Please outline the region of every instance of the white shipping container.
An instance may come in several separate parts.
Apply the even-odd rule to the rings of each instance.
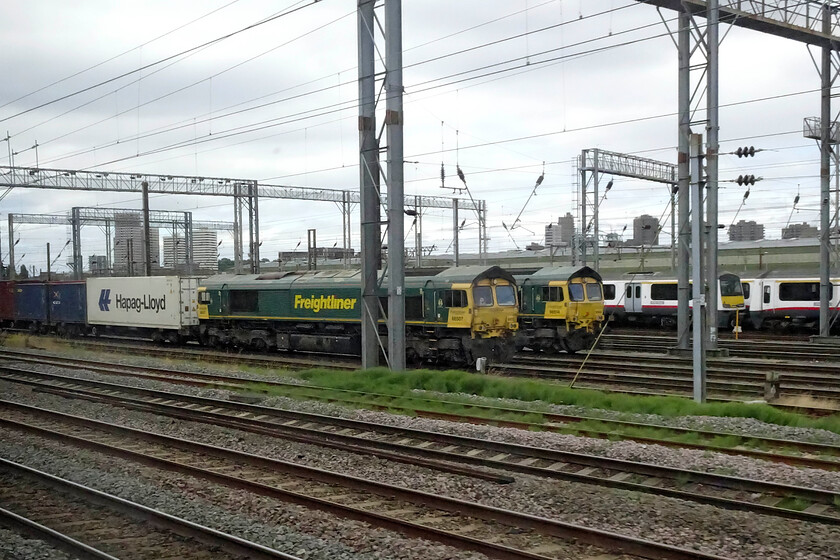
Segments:
[[[194,278],[180,278],[176,276],[158,276],[154,277],[123,277],[89,278],[87,282],[87,311],[89,324],[93,324],[162,329],[178,329],[198,324],[197,309],[197,292],[198,280]]]

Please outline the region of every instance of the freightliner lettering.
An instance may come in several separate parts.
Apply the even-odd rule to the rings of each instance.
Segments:
[[[341,298],[333,295],[327,296],[319,296],[311,295],[307,297],[296,293],[294,303],[294,309],[306,309],[311,310],[316,313],[323,309],[332,310],[354,310],[357,298]]]
[[[127,297],[117,294],[115,300],[116,307],[127,312],[132,311],[139,313],[145,310],[152,311],[159,313],[166,309],[166,296],[154,297],[150,294],[143,295],[142,297]]]

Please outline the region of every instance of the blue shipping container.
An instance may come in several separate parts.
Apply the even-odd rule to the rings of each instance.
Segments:
[[[46,324],[48,320],[47,291],[47,286],[43,283],[18,282],[16,286],[15,293],[15,316],[17,321],[35,321]]]
[[[49,284],[49,295],[50,323],[54,325],[61,323],[66,324],[84,324],[86,321],[86,290],[84,282],[64,282]]]

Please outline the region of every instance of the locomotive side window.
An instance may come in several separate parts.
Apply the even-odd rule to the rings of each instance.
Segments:
[[[543,301],[560,302],[564,301],[564,294],[561,286],[557,286],[545,286],[541,288],[541,296]]]
[[[206,291],[202,291],[198,293],[198,303],[201,304],[210,304],[211,301],[209,292]]]
[[[763,303],[768,304],[770,303],[771,293],[771,286],[767,285],[764,288],[763,299]]]
[[[468,307],[467,293],[463,290],[445,290],[443,293],[443,306],[449,308]]]
[[[603,286],[604,292],[604,296],[606,300],[614,300],[616,297],[616,286],[613,284],[604,284]]]
[[[678,285],[669,283],[670,284],[653,284],[651,287],[651,299],[658,300],[678,300]]]
[[[781,283],[779,286],[779,299],[783,301],[819,300],[820,296],[820,286],[818,282],[791,282],[789,283]],[[832,298],[832,293],[831,286],[829,286],[829,298]]]
[[[230,309],[231,313],[242,312],[254,312],[258,311],[258,291],[254,290],[232,290],[229,292],[230,302]]]
[[[582,284],[574,283],[575,284],[570,283],[568,286],[569,292],[569,296],[571,301],[584,301],[584,290]]]

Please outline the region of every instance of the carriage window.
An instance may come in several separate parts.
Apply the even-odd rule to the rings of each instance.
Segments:
[[[603,284],[604,295],[605,300],[614,300],[616,297],[616,286],[612,284]]]
[[[628,285],[626,288],[626,297],[627,299],[631,299],[633,296],[633,290],[632,286]]]
[[[560,302],[564,301],[564,293],[561,286],[545,286],[541,288],[541,295],[543,301]]]
[[[818,300],[820,297],[820,284],[817,282],[798,282],[794,283],[781,283],[779,286],[779,299],[782,301],[789,301]],[[829,284],[829,300],[832,296],[832,286]]]
[[[443,306],[449,308],[466,307],[468,306],[467,293],[463,290],[445,290],[443,293]]]
[[[516,299],[513,286],[506,285],[495,286],[497,304],[500,306],[516,306]]]
[[[571,301],[584,301],[584,292],[583,285],[578,283],[571,283],[568,285],[569,295]]]
[[[768,286],[764,286],[763,302],[766,303],[770,303],[771,293],[771,286],[767,285]]]
[[[602,292],[600,284],[586,284],[586,293],[588,301],[602,301]]]
[[[493,305],[493,301],[492,290],[490,286],[478,286],[473,288],[473,295],[475,303],[477,307],[489,307]]]
[[[636,286],[635,289],[635,297],[638,299],[642,298],[641,297],[641,286]]]
[[[258,291],[244,290],[233,290],[229,292],[230,302],[230,310],[232,313],[239,312],[254,312],[258,311]]]
[[[651,299],[658,300],[678,300],[678,286],[676,283],[672,284],[653,284],[651,287]]]

